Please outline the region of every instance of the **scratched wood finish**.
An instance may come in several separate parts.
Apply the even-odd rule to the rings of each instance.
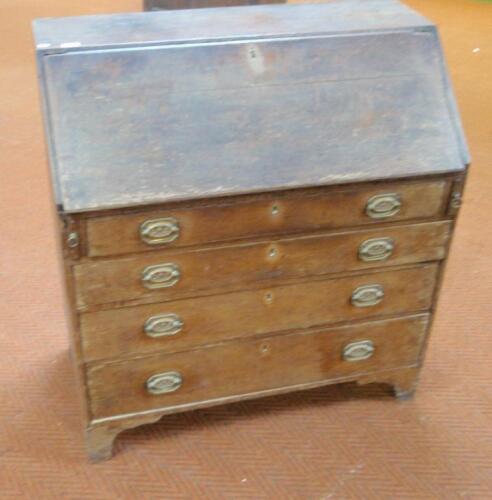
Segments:
[[[368,323],[307,333],[281,335],[259,340],[239,341],[190,351],[119,362],[103,363],[89,367],[87,371],[88,385],[93,416],[99,418],[160,408],[183,405],[194,402],[253,392],[351,375],[356,373],[363,374],[379,370],[383,367],[388,370],[417,364],[428,318],[426,314],[417,317]],[[145,384],[149,377],[166,372],[179,372],[184,380],[181,387],[171,394],[153,395],[147,392]],[[352,342],[371,340],[375,347],[374,355],[368,359],[354,362],[343,360],[343,349]]]
[[[172,302],[81,314],[80,319],[82,348],[85,362],[109,358],[132,357],[138,354],[178,351],[227,339],[251,336],[273,332],[300,329],[336,322],[367,319],[383,315],[395,315],[429,310],[439,267],[436,263],[397,271],[375,272],[351,277],[311,282],[232,293],[218,296],[196,298]],[[183,328],[175,335],[157,338],[149,337],[144,331],[144,323],[151,317],[164,314],[175,314],[183,321]],[[357,307],[351,303],[352,293],[360,287],[374,284],[383,286],[384,297],[380,303],[369,307]]]
[[[297,11],[300,19],[317,29],[317,14],[325,16],[325,29],[310,32],[308,36],[282,37],[271,34],[259,41],[256,35],[225,43],[186,41],[169,46],[155,41],[151,51],[142,44],[99,50],[65,50],[42,56],[53,160],[57,172],[59,203],[66,212],[79,212],[288,189],[461,172],[466,161],[459,139],[450,95],[444,87],[438,40],[434,30],[403,29],[377,33],[362,31],[336,36],[327,31],[332,20],[329,7],[312,5],[305,9],[286,6],[263,6],[221,10],[225,12],[243,10],[245,23],[253,23],[261,13]],[[134,25],[148,22],[169,27],[179,10],[131,16]],[[206,10],[212,18],[216,9],[192,9],[183,12],[193,18],[195,13]],[[377,9],[368,17],[379,18]]]
[[[261,286],[266,282],[278,282],[284,279],[302,278],[383,266],[408,264],[443,259],[446,253],[446,247],[451,227],[448,221],[436,222],[325,234],[295,238],[275,239],[253,243],[178,252],[168,251],[97,261],[88,261],[74,266],[74,277],[76,282],[78,307],[82,310],[98,305],[131,300],[136,301],[159,301],[229,290]],[[142,283],[142,273],[147,266],[159,265],[168,263],[179,266],[181,277],[173,287],[149,291]],[[366,262],[358,257],[359,248],[364,241],[378,238],[391,238],[395,245],[392,255],[387,260]]]
[[[224,199],[216,202],[212,200],[197,207],[176,206],[170,209],[161,208],[143,211],[135,214],[96,217],[87,219],[88,256],[95,257],[156,250],[169,247],[181,247],[272,234],[290,233],[364,225],[395,221],[415,220],[442,216],[451,183],[447,178],[430,181],[399,183],[385,183],[375,186],[365,186],[330,189],[325,188],[300,193],[296,192],[278,193],[266,196],[244,198],[239,202],[233,199]],[[174,217],[179,225],[179,237],[170,243],[155,245],[145,244],[140,235],[140,225],[149,220]],[[399,211],[387,219],[373,219],[366,214],[367,202],[372,196],[395,192],[399,195],[402,205]]]

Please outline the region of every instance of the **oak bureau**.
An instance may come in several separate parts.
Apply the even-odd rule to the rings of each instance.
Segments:
[[[435,25],[394,0],[337,0],[326,4],[219,8],[37,20],[34,25],[47,138],[72,327],[73,353],[85,405],[87,449],[92,460],[109,458],[116,433],[175,412],[340,382],[391,383],[398,397],[409,397],[416,387],[469,160]]]

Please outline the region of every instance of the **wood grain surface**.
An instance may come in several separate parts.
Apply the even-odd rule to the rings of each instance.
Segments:
[[[376,229],[351,231],[293,238],[281,238],[258,242],[217,247],[208,249],[156,252],[149,255],[137,255],[105,260],[87,261],[73,266],[77,297],[77,307],[82,310],[98,305],[129,301],[154,302],[252,287],[257,287],[269,282],[277,283],[287,279],[299,278],[387,266],[444,259],[451,226],[450,222],[442,221]],[[142,273],[148,266],[161,265],[170,263],[180,268],[181,277],[174,286],[150,291],[142,284]],[[366,241],[379,238],[391,238],[394,242],[394,252],[386,260],[366,262],[358,257],[359,247]]]
[[[68,213],[290,189],[463,172],[468,161],[457,113],[444,69],[438,37],[433,26],[409,10],[399,2],[349,0],[296,6],[269,5],[218,9],[192,9],[91,19],[41,20],[34,25],[47,125],[57,203]],[[172,45],[166,42],[170,29],[175,38],[183,19],[187,27],[184,37]],[[78,47],[64,46],[66,37],[78,37]],[[214,30],[218,19],[222,19],[222,27]],[[262,22],[268,33],[260,36]]]
[[[167,407],[172,407],[200,401],[205,401],[238,394],[247,394],[253,392],[357,374],[362,374],[383,369],[389,370],[418,364],[420,350],[428,319],[426,314],[409,319],[389,320],[305,333],[283,335],[257,340],[247,340],[178,353],[148,357],[127,361],[102,363],[91,366],[86,373],[93,417],[97,418]],[[183,378],[182,387],[172,393],[157,396],[148,393],[145,385],[148,378],[164,372],[179,372]],[[363,361],[345,361],[342,356],[344,348],[351,343],[366,340],[373,342],[375,349],[373,356]]]
[[[324,188],[299,192],[293,191],[234,199],[210,200],[206,203],[194,204],[183,204],[169,208],[152,209],[130,214],[94,217],[87,220],[87,235],[88,255],[94,257],[155,250],[163,248],[187,246],[271,234],[277,234],[366,225],[390,221],[400,221],[438,217],[443,215],[451,183],[446,178],[429,181],[398,183],[385,183],[369,186]],[[174,217],[179,225],[179,236],[172,242],[159,245],[147,245],[140,236],[140,225],[146,221]],[[370,218],[366,212],[367,203],[373,196],[393,193],[399,196],[401,203],[399,211],[390,217],[382,219]]]
[[[295,284],[178,301],[82,314],[80,318],[81,338],[84,360],[89,361],[114,357],[133,357],[140,354],[158,352],[171,352],[220,341],[225,339],[251,336],[271,332],[304,328],[329,323],[422,311],[430,308],[437,272],[437,264],[428,265],[396,271],[376,272],[351,277]],[[144,333],[144,324],[150,317],[164,314],[175,314],[184,322],[181,330],[173,336],[152,338]],[[351,302],[351,294],[359,287],[378,283],[384,290],[384,298],[379,304],[369,307],[356,307]]]

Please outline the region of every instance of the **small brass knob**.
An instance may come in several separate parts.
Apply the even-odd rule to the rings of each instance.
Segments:
[[[153,316],[147,319],[144,325],[144,331],[149,337],[156,338],[171,336],[178,334],[182,330],[184,323],[178,315],[171,313],[169,314],[164,314]]]
[[[158,395],[170,393],[177,391],[181,386],[183,382],[183,376],[178,372],[173,371],[154,375],[149,378],[146,382],[146,387],[148,392],[153,395]]]
[[[365,340],[348,344],[343,350],[343,359],[346,361],[353,362],[360,361],[368,359],[374,355],[375,349],[373,342],[369,340]]]
[[[141,279],[144,286],[149,289],[157,289],[170,287],[176,284],[179,280],[181,275],[179,266],[173,263],[167,263],[165,264],[149,266],[143,270]]]
[[[392,255],[394,248],[394,241],[390,238],[385,237],[381,238],[370,239],[365,241],[360,245],[358,255],[360,260],[368,262],[373,261],[379,261],[388,259]]]
[[[163,218],[148,220],[144,222],[140,225],[140,235],[143,242],[149,245],[160,245],[169,243],[176,240],[180,234],[180,227],[178,221],[173,217],[169,217],[167,218]]]
[[[387,218],[395,215],[399,212],[402,205],[401,200],[399,195],[395,193],[387,193],[385,194],[375,195],[368,200],[366,207],[366,214],[373,219],[378,219]]]

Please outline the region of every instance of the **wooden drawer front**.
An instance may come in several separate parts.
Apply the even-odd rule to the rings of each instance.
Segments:
[[[242,288],[256,286],[260,283],[350,271],[380,266],[408,264],[442,259],[445,255],[447,243],[451,227],[449,222],[433,222],[413,225],[284,239],[248,244],[175,253],[169,251],[156,254],[80,263],[73,267],[76,284],[77,303],[80,310],[99,304],[114,303],[132,300],[154,302]],[[381,239],[393,245],[393,251],[382,260],[365,260],[360,257],[361,249],[370,248],[374,243],[378,250]],[[148,288],[149,277],[163,281],[164,288]]]
[[[82,345],[85,361],[91,361],[106,358],[156,352],[171,352],[235,337],[244,337],[271,332],[300,329],[329,323],[370,318],[375,316],[419,312],[430,308],[437,272],[437,264],[427,264],[419,267],[396,271],[372,272],[364,275],[232,293],[223,295],[181,300],[172,302],[81,314]]]
[[[178,353],[96,365],[88,368],[87,377],[93,418],[101,418],[122,414],[183,405],[204,401],[324,380],[347,377],[353,375],[417,364],[428,319],[427,314],[404,319],[389,320],[337,328],[320,330],[316,332],[281,335],[260,340],[244,340]],[[164,394],[149,394],[146,384],[148,380],[151,390],[169,390]]]
[[[147,211],[143,213],[92,218],[87,220],[88,256],[105,256],[201,244],[269,234],[296,232],[347,227],[384,221],[394,221],[436,217],[441,215],[449,190],[449,182],[445,180],[423,182],[393,183],[370,187],[334,191],[322,190],[310,194],[288,193],[245,199],[217,202],[191,208]],[[401,205],[392,207],[392,200],[383,199],[384,194],[394,194]],[[152,231],[161,232],[163,238],[152,238]]]

